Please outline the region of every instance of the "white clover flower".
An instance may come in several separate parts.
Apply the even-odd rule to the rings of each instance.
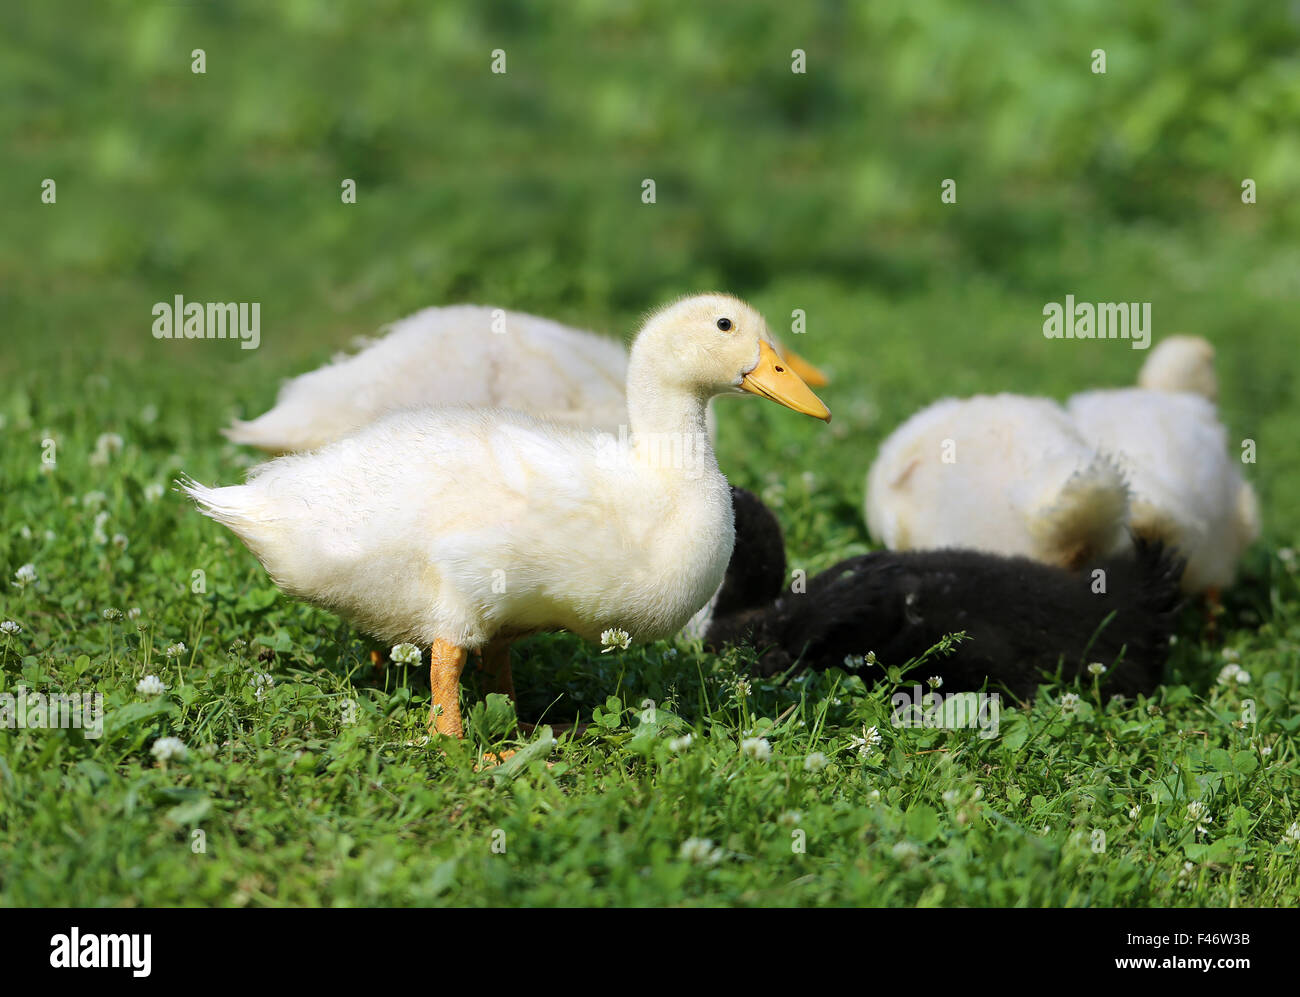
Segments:
[[[81,502],[83,506],[88,509],[92,509],[105,502],[107,497],[103,491],[92,491],[85,494],[82,498]]]
[[[1251,680],[1251,675],[1235,663],[1229,663],[1220,670],[1217,680],[1219,685],[1240,684],[1248,684]]]
[[[1129,810],[1129,816],[1130,820],[1136,821],[1140,818],[1141,808],[1140,804],[1135,803]]]
[[[1273,749],[1271,745],[1262,745],[1259,750],[1262,756],[1267,758],[1267,757],[1271,756]]]
[[[859,669],[863,666],[864,660],[863,656],[855,656],[850,654],[845,656],[843,663],[845,669],[850,671]]]
[[[39,577],[33,563],[27,563],[19,567],[15,573],[15,582],[18,587],[23,587],[29,584],[35,583]]]
[[[882,737],[876,726],[867,727],[864,723],[862,736],[852,736],[850,744],[851,748],[856,749],[861,757],[867,757],[875,747],[881,743]]]
[[[867,665],[875,665],[877,662],[877,658],[874,651],[869,651],[864,655],[864,660]]]
[[[795,827],[800,823],[802,816],[799,811],[790,810],[782,813],[778,816],[777,821],[781,826],[788,827]]]
[[[717,864],[725,856],[721,848],[715,848],[712,839],[692,837],[683,842],[680,848],[679,854],[681,858],[694,864],[709,865]]]
[[[151,482],[144,487],[143,492],[145,500],[150,503],[155,502],[162,498],[165,493],[163,484],[156,482]]]
[[[1178,884],[1185,887],[1190,885],[1195,872],[1195,865],[1190,861],[1185,861],[1177,877]]]
[[[1071,693],[1066,693],[1061,696],[1060,705],[1063,713],[1070,715],[1075,713],[1079,707],[1080,698],[1077,694]]]
[[[1092,662],[1087,666],[1087,670],[1090,675],[1099,676],[1105,673],[1107,667],[1101,662]]]
[[[270,690],[274,685],[274,678],[270,673],[255,673],[250,679],[250,683],[254,688],[255,697],[259,702],[268,694]]]
[[[870,805],[878,802],[881,800],[881,793],[879,789],[873,789],[868,794],[867,798]]]
[[[1210,816],[1208,806],[1202,801],[1194,800],[1188,803],[1186,815],[1187,819],[1195,825],[1195,834],[1206,834],[1208,824],[1212,823],[1214,819]]]
[[[613,627],[602,632],[600,640],[603,649],[602,654],[615,650],[625,650],[630,646],[631,638],[627,631]]]
[[[681,752],[689,748],[693,742],[693,735],[688,733],[671,739],[668,743],[668,747],[674,752]]]
[[[413,643],[405,642],[393,646],[390,652],[391,660],[399,664],[418,664],[421,660],[421,650]]]
[[[905,867],[910,867],[920,855],[920,850],[918,846],[911,842],[907,841],[899,841],[893,847],[891,852],[895,860]]]
[[[943,676],[935,675],[928,678],[927,681],[928,686],[933,690],[937,690],[943,686]]]
[[[1284,840],[1292,845],[1296,845],[1300,844],[1300,821],[1292,823],[1288,828],[1284,834]]]
[[[21,628],[15,621],[9,620],[5,620],[0,625],[0,631],[12,636],[20,632]]]
[[[804,770],[808,772],[819,772],[825,768],[830,763],[828,758],[823,752],[812,752],[805,757],[804,764]]]
[[[742,698],[748,697],[752,691],[751,683],[746,679],[742,677],[736,677],[734,684],[734,690],[737,697]]]
[[[96,439],[95,450],[107,453],[118,453],[122,451],[124,444],[123,438],[119,434],[113,433],[103,433]]]
[[[186,645],[182,642],[177,642],[168,646],[165,650],[165,655],[170,658],[180,656],[185,654],[187,650]]]
[[[104,511],[96,514],[94,521],[92,537],[94,543],[101,546],[108,543],[108,537],[104,530],[104,527],[110,517],[108,512]]]
[[[113,608],[107,608],[102,611],[102,618],[108,621],[115,621],[120,620],[124,617],[122,613],[119,609]]]
[[[126,615],[128,619],[133,620],[138,619],[141,615],[141,610],[137,607],[133,607],[128,610]]]
[[[751,737],[743,740],[740,746],[743,754],[757,761],[764,762],[771,757],[771,746],[767,739],[759,737]]]
[[[33,535],[30,527],[25,524],[20,529],[19,533],[21,538],[25,540],[30,540]]]
[[[957,803],[960,798],[960,792],[954,788],[941,793],[943,801],[950,805]]]
[[[160,695],[168,688],[157,675],[145,675],[136,685],[136,691],[143,695],[152,697]]]
[[[1229,662],[1240,662],[1240,653],[1238,650],[1231,647],[1223,647],[1221,653],[1223,658]]]
[[[126,535],[121,533],[115,533],[111,539],[112,544],[120,550],[124,551],[128,548],[129,541]]]
[[[156,740],[151,748],[151,752],[158,761],[163,762],[182,759],[186,756],[187,750],[186,745],[177,737],[164,737]]]
[[[48,542],[54,542],[57,538],[57,536],[53,530],[49,530],[45,530],[43,535],[44,539]]]

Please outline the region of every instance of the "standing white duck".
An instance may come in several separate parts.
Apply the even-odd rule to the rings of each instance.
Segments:
[[[410,641],[432,646],[433,715],[438,732],[462,736],[457,690],[467,651],[489,645],[509,687],[508,657],[499,653],[511,639],[544,630],[567,629],[593,641],[615,627],[642,641],[674,634],[719,586],[732,551],[734,531],[730,490],[717,465],[705,426],[706,404],[713,395],[748,391],[829,422],[828,409],[768,344],[764,318],[736,298],[715,294],[682,299],[649,316],[633,345],[626,377],[631,443],[512,411],[435,408],[397,412],[312,453],[282,457],[254,469],[245,485],[212,489],[187,480],[183,486],[206,514],[233,529],[286,591],[339,612],[384,642]]]
[[[337,357],[329,364],[284,383],[274,407],[254,420],[236,422],[223,432],[230,440],[275,453],[308,451],[365,426],[390,411],[431,405],[510,408],[565,423],[615,433],[628,423],[627,377],[629,353],[620,342],[532,315],[483,306],[459,305],[424,309],[393,324],[384,336],[369,342],[355,355]],[[771,340],[789,367],[813,387],[826,384],[825,374]]]
[[[1213,400],[1217,395],[1212,346],[1200,338],[1180,336],[1164,340],[1144,363],[1137,388],[1098,390],[1072,396],[1066,406],[1077,428],[1092,447],[1114,456],[1125,474],[1131,492],[1129,527],[1139,538],[1161,541],[1187,559],[1182,585],[1187,592],[1206,592],[1213,598],[1233,580],[1240,555],[1258,535],[1260,526],[1257,497],[1228,448],[1226,429],[1219,420]]]
[[[1122,476],[1114,463],[1096,454],[1058,404],[1046,399],[1000,394],[940,400],[912,416],[885,440],[867,478],[865,513],[871,535],[891,549],[967,548],[996,554],[1025,556],[1067,568],[1103,558],[1126,547],[1127,490]]]

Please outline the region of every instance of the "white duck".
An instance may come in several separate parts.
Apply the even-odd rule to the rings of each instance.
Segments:
[[[1114,463],[1096,454],[1057,403],[1046,399],[1002,394],[942,400],[916,413],[886,439],[867,477],[865,512],[871,535],[891,549],[967,548],[998,554],[1027,556],[1046,563],[1069,567],[1105,557],[1126,547],[1127,493],[1124,480]]]
[[[1114,455],[1125,474],[1131,491],[1129,526],[1137,536],[1164,541],[1188,560],[1181,584],[1187,592],[1207,592],[1212,598],[1233,580],[1240,555],[1258,535],[1260,527],[1257,497],[1228,448],[1226,430],[1219,420],[1213,400],[1218,394],[1211,345],[1200,338],[1180,336],[1164,340],[1144,363],[1137,388],[1100,390],[1074,395],[1066,406],[1080,433],[1096,449]]]
[[[330,364],[284,383],[273,408],[253,421],[237,421],[224,432],[230,440],[275,453],[306,451],[343,436],[394,410],[432,405],[511,408],[561,422],[615,433],[628,423],[627,380],[628,352],[620,342],[536,316],[483,306],[459,305],[424,309],[393,324],[383,337],[366,342],[357,354],[337,356]],[[826,384],[825,374],[771,340],[788,365],[811,386]]]
[[[1215,353],[1212,345],[1204,338],[1185,335],[1174,335],[1166,338],[1154,347],[1140,370],[1138,381],[1138,387],[1154,391],[1191,393],[1200,395],[1211,402],[1217,402],[1219,386],[1214,362]]]
[[[511,411],[434,408],[397,412],[312,453],[279,458],[252,470],[247,484],[219,489],[183,482],[204,513],[233,529],[286,591],[340,612],[384,642],[410,641],[432,646],[433,713],[439,732],[462,736],[457,689],[467,650],[485,648],[509,686],[508,641],[528,633],[565,628],[593,641],[615,627],[642,641],[672,636],[719,587],[732,550],[734,531],[730,489],[718,468],[705,426],[706,404],[713,395],[749,391],[829,422],[828,409],[770,347],[764,319],[746,304],[728,296],[707,295],[680,300],[649,317],[635,341],[628,366],[627,395],[632,437],[630,445],[610,444],[609,437]]]

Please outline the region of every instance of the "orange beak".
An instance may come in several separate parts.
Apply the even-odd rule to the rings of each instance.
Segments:
[[[783,360],[773,347],[765,341],[759,341],[759,360],[755,367],[743,377],[741,384],[742,389],[773,401],[795,411],[829,422],[831,418],[831,412],[794,370],[788,360]]]
[[[795,352],[787,349],[783,351],[785,360],[789,367],[810,387],[825,387],[829,382],[828,376],[820,369]]]

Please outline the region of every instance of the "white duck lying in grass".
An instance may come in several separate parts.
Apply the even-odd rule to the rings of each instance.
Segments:
[[[1158,344],[1144,365],[1136,388],[1091,391],[1073,396],[1067,403],[1069,414],[1090,446],[1116,457],[1130,488],[1129,526],[1135,535],[1174,548],[1187,560],[1182,582],[1185,592],[1207,592],[1213,601],[1219,589],[1231,585],[1241,554],[1259,535],[1259,512],[1254,490],[1244,479],[1214,405],[1217,394],[1213,347],[1203,339],[1176,335]]]
[[[732,552],[734,531],[730,489],[720,472],[705,427],[706,402],[714,395],[748,391],[829,422],[830,412],[768,344],[764,318],[744,303],[728,296],[706,295],[680,300],[649,317],[633,344],[626,379],[632,444],[612,447],[595,431],[570,428],[513,411],[436,408],[398,412],[312,453],[278,458],[253,470],[246,485],[211,489],[188,480],[182,484],[204,513],[233,529],[287,592],[337,611],[386,643],[411,642],[431,646],[432,711],[439,733],[463,735],[457,693],[467,651],[482,648],[502,686],[510,689],[508,641],[527,634],[564,628],[592,641],[616,627],[643,641],[675,634],[718,588]]]
[[[514,409],[572,425],[614,432],[628,424],[627,375],[630,355],[620,342],[532,315],[481,306],[459,305],[425,309],[393,324],[385,335],[366,344],[362,350],[284,383],[273,408],[253,421],[238,421],[224,432],[230,440],[280,454],[309,450],[355,431],[391,411],[432,405]],[[772,340],[788,366],[812,386],[827,383],[822,372]]]
[[[1127,548],[1127,488],[1116,463],[1096,453],[1059,405],[1047,399],[1001,394],[939,401],[912,416],[885,440],[868,475],[864,514],[873,537],[891,549],[965,548],[999,554],[1025,556],[1050,564],[1071,568]]]

